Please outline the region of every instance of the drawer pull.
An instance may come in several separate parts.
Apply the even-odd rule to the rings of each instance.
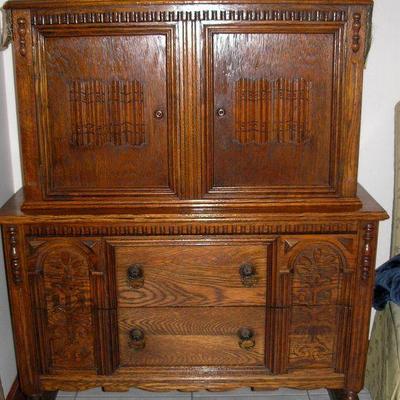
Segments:
[[[238,330],[237,334],[240,340],[239,341],[239,347],[245,350],[250,350],[255,347],[254,333],[252,329],[246,327],[242,327]]]
[[[248,287],[252,287],[256,285],[258,280],[256,274],[256,270],[255,266],[249,263],[245,263],[240,266],[239,271],[241,279],[243,286]]]
[[[144,283],[144,275],[142,266],[139,264],[134,264],[127,269],[127,278],[129,286],[130,286],[135,289],[143,287]]]
[[[130,338],[129,347],[133,349],[134,350],[141,350],[145,348],[145,335],[143,330],[139,328],[134,328],[130,330],[129,335]]]

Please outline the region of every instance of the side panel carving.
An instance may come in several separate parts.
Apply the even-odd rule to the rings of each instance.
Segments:
[[[328,368],[338,372],[344,372],[346,351],[350,326],[351,306],[351,289],[356,266],[355,235],[336,235],[320,237],[316,235],[302,236],[289,236],[282,238],[278,259],[278,269],[276,277],[276,288],[272,288],[271,302],[273,306],[270,311],[272,326],[273,343],[280,342],[279,348],[284,354],[274,354],[274,348],[266,348],[269,355],[269,365],[274,373],[285,373],[291,370],[314,368]]]
[[[90,275],[92,266],[90,252],[76,244],[63,241],[57,241],[44,244],[38,250],[38,256],[35,264],[37,280],[35,286],[37,295],[36,304],[38,314],[44,318],[45,331],[47,338],[42,343],[42,352],[47,354],[50,371],[57,370],[81,370],[94,369],[95,365],[94,337]]]
[[[265,79],[254,80],[248,79],[240,79],[235,84],[235,140],[242,144],[251,143],[261,144],[270,143],[291,143],[295,144],[308,142],[311,134],[310,113],[310,102],[311,82],[300,78],[289,79],[280,78],[273,81]]]
[[[145,140],[143,85],[136,80],[130,81],[116,81],[107,82],[100,80],[75,80],[70,83],[70,99],[72,132],[71,145],[78,147],[112,145],[116,146],[123,145],[132,145],[136,146],[144,144]]]
[[[299,304],[315,305],[336,303],[338,295],[339,274],[344,264],[342,257],[332,246],[325,244],[317,244],[314,246],[309,246],[304,249],[294,258],[293,265],[292,298],[292,304]]]
[[[336,330],[336,306],[294,306],[292,310],[290,333],[290,341],[289,368],[309,368],[332,367],[333,361]]]

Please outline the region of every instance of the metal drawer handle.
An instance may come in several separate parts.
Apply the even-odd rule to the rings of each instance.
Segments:
[[[258,280],[257,277],[256,268],[253,264],[247,263],[240,265],[239,272],[240,276],[243,286],[248,287],[253,287],[257,284]]]
[[[145,335],[144,331],[140,328],[135,327],[129,331],[129,339],[130,339],[129,343],[129,347],[134,350],[141,350],[145,348]]]
[[[255,344],[254,333],[252,329],[246,327],[242,327],[238,330],[237,334],[239,338],[239,347],[245,350],[250,350],[254,348]]]
[[[135,289],[140,288],[144,286],[144,275],[142,266],[139,264],[135,264],[127,268],[127,277],[128,285]]]

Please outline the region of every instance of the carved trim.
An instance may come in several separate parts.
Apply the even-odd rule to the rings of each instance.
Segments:
[[[368,281],[370,277],[370,274],[372,266],[372,259],[373,249],[372,242],[375,237],[375,227],[373,223],[369,223],[364,226],[364,233],[363,237],[364,243],[363,242],[362,261],[362,277],[363,281]]]
[[[88,12],[84,13],[34,14],[32,18],[32,25],[60,25],[83,24],[99,24],[132,23],[167,22],[190,21],[273,21],[306,22],[347,22],[347,16],[346,11],[342,10],[278,10],[270,9],[268,10],[215,10],[193,11],[145,11],[133,12],[125,11],[92,13]]]
[[[21,17],[17,19],[17,23],[18,27],[17,31],[19,39],[19,52],[22,57],[25,57],[27,53],[26,43],[27,23],[26,19]]]
[[[208,234],[212,235],[227,234],[268,234],[283,233],[287,234],[292,233],[349,233],[357,231],[357,225],[353,223],[321,224],[295,224],[279,225],[256,223],[233,224],[221,222],[220,224],[200,223],[189,223],[170,225],[159,223],[154,223],[125,226],[92,226],[70,225],[30,225],[28,228],[28,235],[33,236],[107,236],[164,235],[189,235]]]
[[[353,21],[352,30],[353,34],[352,39],[352,46],[351,46],[354,53],[358,52],[360,48],[360,40],[361,20],[361,15],[360,13],[356,13],[354,14],[353,15]]]
[[[235,84],[235,140],[241,144],[256,143],[254,144],[277,143],[303,144],[310,141],[311,131],[310,102],[312,82],[301,78],[281,78],[274,80],[260,79],[256,80],[248,79],[239,79]]]
[[[20,285],[22,282],[22,277],[21,270],[19,253],[18,248],[18,231],[16,226],[12,226],[8,228],[8,237],[10,248],[10,256],[11,272],[13,281],[15,285]]]
[[[131,81],[115,80],[109,82],[95,79],[91,80],[83,80],[79,79],[70,82],[69,87],[71,114],[71,127],[72,133],[70,142],[73,147],[100,147],[106,145],[120,146],[127,145],[139,146],[145,144],[144,104],[143,85],[135,80]]]

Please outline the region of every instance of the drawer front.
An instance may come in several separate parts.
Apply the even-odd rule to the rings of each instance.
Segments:
[[[268,262],[268,245],[264,244],[233,245],[213,244],[206,242],[199,242],[183,245],[171,241],[158,245],[142,245],[116,246],[115,254],[118,300],[119,306],[136,306],[141,307],[164,306],[216,306],[265,305],[266,291],[266,274]],[[140,276],[135,279],[136,274]]]
[[[121,366],[172,366],[237,365],[264,366],[265,328],[265,309],[261,307],[227,307],[225,308],[155,308],[119,309],[119,334]],[[244,329],[251,330],[252,338],[242,334]]]

